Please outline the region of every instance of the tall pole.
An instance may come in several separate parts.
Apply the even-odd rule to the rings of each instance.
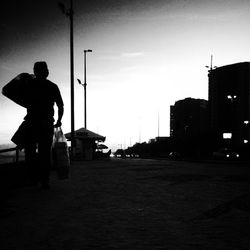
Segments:
[[[71,156],[74,157],[75,155],[75,148],[76,144],[75,139],[75,133],[74,114],[74,50],[73,27],[73,14],[74,16],[73,9],[73,0],[70,0],[70,8],[69,12],[70,24],[70,70],[71,74],[70,72],[71,85],[70,83],[71,89],[71,151]]]
[[[68,17],[69,17],[70,21],[70,82],[71,102],[71,158],[73,159],[75,155],[75,144],[76,146],[75,139],[75,133],[74,114],[74,50],[73,41],[74,43],[73,34],[73,17],[74,13],[73,8],[73,0],[70,0],[70,8],[67,10],[64,5],[64,4],[60,2],[58,3],[58,7],[61,9],[62,13]]]
[[[84,128],[87,129],[87,92],[86,94],[87,88],[86,88],[87,86],[86,71],[87,67],[86,62],[86,53],[88,52],[92,52],[92,50],[88,49],[89,50],[84,50],[84,85],[83,83],[84,89]]]
[[[87,91],[86,88],[87,84],[86,81],[86,50],[84,50],[84,128],[87,129],[87,111],[86,106],[87,102],[86,97],[87,96],[86,91]]]

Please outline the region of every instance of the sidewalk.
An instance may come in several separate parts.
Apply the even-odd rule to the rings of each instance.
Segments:
[[[250,241],[250,167],[226,166],[218,166],[211,164],[176,162],[161,160],[113,160],[107,161],[75,162],[71,167],[71,176],[69,180],[59,181],[53,171],[50,190],[42,190],[37,188],[27,187],[13,189],[9,194],[2,207],[3,211],[0,215],[0,249],[5,250],[14,249],[41,250],[50,249],[54,250],[111,249],[222,249],[249,249]]]

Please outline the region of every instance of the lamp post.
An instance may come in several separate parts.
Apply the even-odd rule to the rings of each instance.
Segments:
[[[89,49],[88,50],[84,50],[84,70],[83,68],[84,76],[84,81],[83,85],[80,79],[77,79],[78,83],[84,87],[84,127],[86,130],[87,126],[87,112],[86,105],[87,107],[86,99],[87,101],[86,94],[86,88],[87,84],[86,73],[87,69],[86,60],[86,53],[91,52],[93,51]]]
[[[87,129],[87,110],[86,105],[87,107],[87,101],[86,103],[87,98],[86,95],[87,97],[86,90],[87,92],[86,88],[87,84],[86,73],[87,68],[86,61],[86,55],[88,52],[92,52],[92,50],[88,49],[89,50],[84,50],[84,85],[83,83],[84,89],[84,128]]]

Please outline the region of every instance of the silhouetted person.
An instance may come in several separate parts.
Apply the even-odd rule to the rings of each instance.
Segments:
[[[49,179],[51,163],[51,148],[53,139],[54,127],[58,127],[61,126],[61,120],[64,112],[63,101],[58,86],[54,83],[48,80],[47,79],[49,73],[46,62],[36,62],[34,65],[34,73],[35,77],[32,81],[28,93],[27,93],[29,97],[27,107],[27,114],[24,119],[26,121],[27,129],[27,136],[25,146],[25,158],[32,181],[35,183],[41,182],[43,188],[49,188]],[[54,107],[55,102],[58,108],[58,120],[54,126]]]

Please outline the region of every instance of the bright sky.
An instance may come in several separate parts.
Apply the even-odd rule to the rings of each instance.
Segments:
[[[250,2],[246,0],[141,0],[97,0],[86,1],[74,0],[75,17],[74,35],[75,47],[75,79],[80,78],[83,82],[83,49],[93,49],[92,53],[87,53],[87,128],[106,137],[106,144],[113,149],[130,146],[139,141],[143,142],[158,136],[158,114],[159,117],[160,136],[169,136],[169,115],[170,107],[175,101],[189,97],[207,99],[208,95],[207,72],[206,65],[210,65],[210,57],[213,53],[215,67],[243,61],[250,61],[250,37],[249,33],[250,21]],[[49,79],[59,86],[65,105],[65,114],[63,118],[63,132],[70,132],[70,77],[69,54],[69,19],[61,13],[57,5],[58,0],[17,1],[9,0],[1,6],[0,29],[1,38],[0,45],[0,88],[21,72],[32,73],[33,63],[38,60],[43,60],[47,61],[50,71]],[[0,100],[1,113],[0,128],[0,144],[9,142],[12,135],[22,121],[26,111],[1,95]],[[75,81],[75,128],[84,127],[84,97],[83,87]],[[67,8],[70,1],[62,0]]]

